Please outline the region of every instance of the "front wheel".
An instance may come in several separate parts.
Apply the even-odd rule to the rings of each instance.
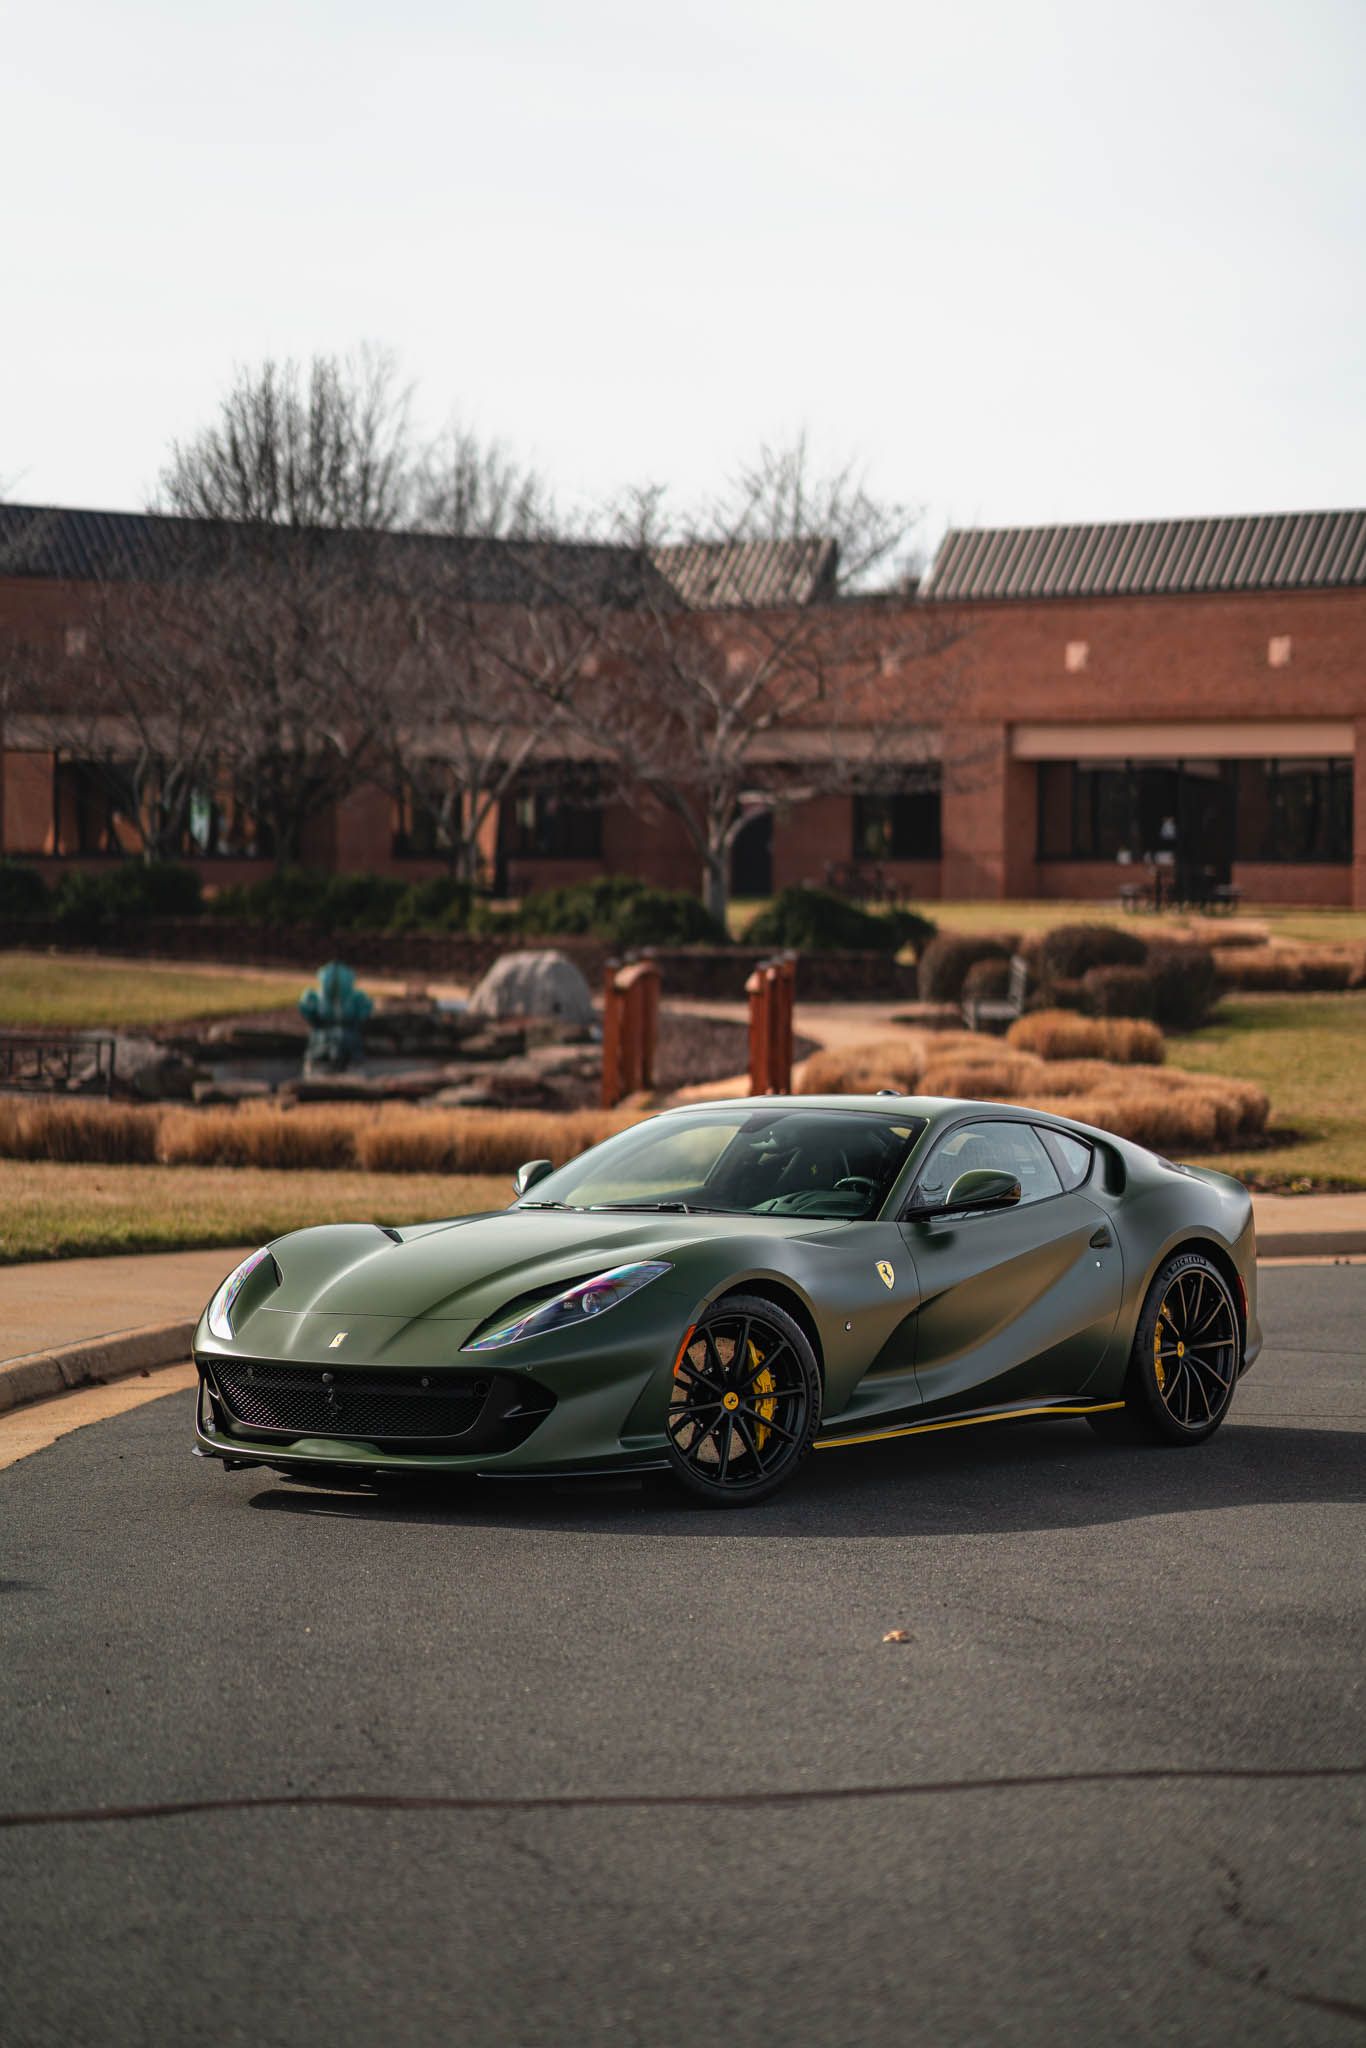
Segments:
[[[769,1496],[790,1478],[810,1449],[821,1413],[820,1375],[811,1345],[792,1316],[764,1298],[739,1294],[723,1298],[706,1313],[685,1342],[676,1363],[666,1425],[670,1463],[676,1478],[691,1493],[718,1507],[744,1506]]]
[[[1140,1315],[1124,1391],[1124,1409],[1089,1418],[1096,1433],[1106,1437],[1194,1445],[1210,1437],[1226,1416],[1241,1366],[1243,1333],[1231,1290],[1217,1267],[1201,1252],[1177,1253],[1165,1262],[1153,1280]]]

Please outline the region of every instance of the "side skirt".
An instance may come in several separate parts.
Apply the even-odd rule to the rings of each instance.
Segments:
[[[926,1422],[896,1425],[877,1430],[818,1438],[813,1445],[815,1452],[920,1434],[959,1429],[988,1423],[1034,1418],[1081,1416],[1116,1411],[1125,1407],[1125,1402],[1112,1400],[1079,1403],[1023,1404],[992,1409]]]

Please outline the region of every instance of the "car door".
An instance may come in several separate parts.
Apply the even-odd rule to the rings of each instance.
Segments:
[[[1015,1207],[901,1222],[919,1282],[921,1301],[915,1321],[915,1371],[926,1409],[968,1408],[1070,1394],[1081,1387],[1099,1361],[1119,1311],[1123,1262],[1107,1217],[1082,1185],[1063,1186],[1077,1174],[1059,1152],[1062,1176],[1038,1131],[1026,1120],[977,1117],[951,1127],[929,1155],[908,1207],[943,1200],[960,1172],[983,1167],[1009,1172],[1021,1182],[1021,1202]]]

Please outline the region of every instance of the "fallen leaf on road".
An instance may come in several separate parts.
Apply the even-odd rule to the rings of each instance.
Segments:
[[[903,1643],[911,1640],[910,1632],[903,1629],[895,1629],[886,1633],[882,1639],[883,1643]]]

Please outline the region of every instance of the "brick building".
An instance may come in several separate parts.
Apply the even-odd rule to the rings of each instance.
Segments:
[[[885,886],[911,898],[1019,897],[1112,898],[1124,887],[1202,894],[1231,885],[1251,903],[1366,904],[1366,687],[1366,512],[948,533],[918,593],[901,599],[835,599],[827,544],[656,551],[636,566],[666,580],[682,605],[723,617],[746,606],[863,604],[891,645],[910,618],[952,617],[957,629],[937,701],[950,707],[917,749],[924,757],[900,779],[890,757],[862,790],[814,796],[747,824],[735,846],[732,881],[742,895],[803,881]],[[485,836],[489,873],[509,892],[609,871],[632,872],[671,886],[697,886],[697,858],[681,830],[651,806],[601,799],[588,761],[572,790],[544,764],[505,799]],[[0,511],[0,633],[46,646],[55,674],[83,654],[81,617],[94,580],[155,573],[156,522],[138,516]],[[137,837],[74,757],[6,705],[0,675],[0,850],[54,869],[126,856]],[[376,787],[361,786],[310,826],[305,856],[336,869],[436,873],[444,864],[433,821]],[[202,832],[183,849],[212,883],[262,872],[270,865],[248,835],[206,812]],[[924,671],[888,669],[876,713],[879,731],[917,724]],[[769,736],[768,762],[800,784],[804,734]]]

